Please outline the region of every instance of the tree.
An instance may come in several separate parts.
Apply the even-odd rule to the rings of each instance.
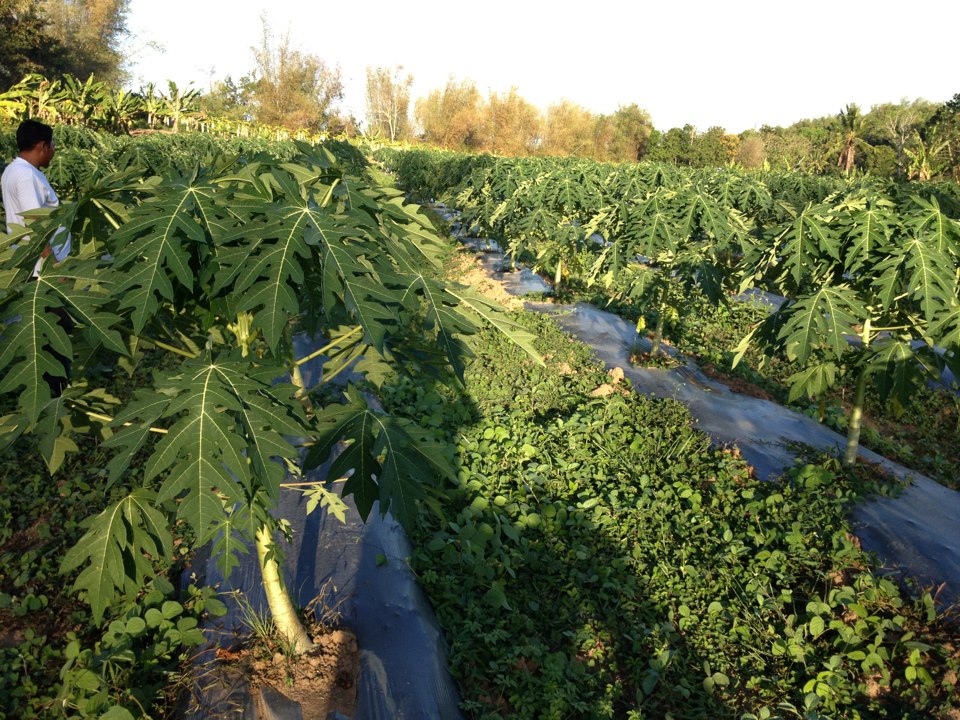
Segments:
[[[199,99],[199,107],[207,116],[240,121],[250,120],[252,111],[251,105],[254,89],[254,81],[248,76],[242,76],[239,81],[235,81],[229,74],[225,79],[214,82],[207,93],[203,94]]]
[[[649,113],[635,104],[619,107],[612,117],[614,135],[610,148],[611,159],[626,161],[640,161],[647,152],[649,141],[653,127]]]
[[[914,136],[916,130],[934,114],[934,108],[931,103],[920,99],[910,102],[905,99],[898,104],[886,103],[873,107],[865,119],[865,126],[890,143],[896,151],[897,159],[897,177],[900,178],[904,175],[905,149]]]
[[[181,121],[196,115],[198,111],[199,90],[187,88],[180,88],[174,81],[168,81],[168,93],[162,96],[160,111],[161,117],[165,118],[175,133],[179,131]]]
[[[183,539],[195,549],[210,543],[226,575],[251,540],[256,543],[267,599],[280,632],[298,652],[311,646],[286,591],[275,537],[282,524],[273,515],[285,476],[321,465],[339,447],[326,479],[311,484],[312,505],[343,506],[327,480],[346,478],[341,492],[354,495],[358,512],[365,519],[376,505],[409,526],[429,483],[453,471],[436,443],[414,423],[373,408],[360,390],[348,386],[342,403],[308,395],[348,366],[377,388],[390,371],[462,380],[468,349],[464,339],[488,323],[518,340],[536,362],[543,362],[525,334],[493,305],[463,287],[434,280],[444,246],[418,208],[394,202],[397,191],[369,184],[365,175],[353,175],[327,148],[301,146],[299,155],[285,161],[264,156],[247,164],[201,157],[191,170],[147,178],[127,172],[100,176],[78,198],[7,236],[0,260],[0,321],[5,332],[0,358],[0,389],[6,413],[0,426],[0,447],[25,434],[34,436],[52,474],[61,466],[65,453],[79,450],[72,436],[96,429],[114,455],[107,470],[111,484],[122,483],[126,494],[90,521],[81,540],[62,559],[63,572],[80,571],[74,582],[100,623],[118,601],[134,598],[173,554],[173,532],[189,529]],[[170,352],[173,362],[119,406],[98,388],[93,364],[117,363],[146,347]],[[293,352],[294,326],[324,341],[324,373],[315,388],[305,388]],[[89,254],[43,265],[35,281],[28,280],[44,245],[64,226]],[[62,371],[63,358],[71,359],[71,381],[54,398],[42,373]],[[50,318],[55,309],[70,315],[78,330],[70,336]],[[147,456],[141,472],[129,472],[141,450]],[[303,441],[308,448],[305,458],[292,443]]]
[[[750,131],[744,133],[741,137],[741,142],[737,148],[735,158],[737,162],[745,168],[752,169],[761,167],[766,159],[766,147],[762,136],[754,131]]]
[[[483,113],[482,98],[473,81],[467,80],[457,82],[451,77],[443,90],[434,90],[425,98],[419,99],[416,104],[415,113],[421,132],[422,139],[430,144],[454,150],[469,150],[478,148],[482,145],[483,127]]]
[[[694,167],[717,167],[725,165],[733,158],[735,147],[729,138],[734,137],[727,134],[724,128],[713,126],[704,133],[694,135],[691,150],[691,162]]]
[[[921,144],[916,149],[918,157],[912,159],[911,166],[923,165],[919,157],[920,155],[932,169],[931,161],[934,161],[940,171],[955,178],[960,177],[960,92],[949,101],[939,106],[933,114],[917,132],[917,142]]]
[[[545,122],[542,152],[547,155],[565,156],[574,155],[589,156],[594,148],[594,118],[588,110],[568,100],[561,100],[560,102],[549,106]]]
[[[59,43],[46,33],[46,22],[41,11],[40,3],[35,0],[4,0],[0,5],[0,91],[5,91],[17,83],[27,75],[36,73],[43,74],[51,64],[60,67],[63,50]]]
[[[399,65],[392,69],[384,67],[367,67],[367,118],[368,134],[387,138],[391,141],[406,139],[410,133],[409,118],[410,95],[413,77],[410,73],[402,78],[403,67]]]
[[[483,126],[483,149],[501,155],[516,156],[530,155],[535,150],[540,139],[541,121],[539,111],[521,96],[515,87],[505,94],[491,93],[486,104]]]
[[[847,175],[855,168],[856,154],[858,148],[863,148],[866,144],[862,137],[864,129],[863,124],[863,118],[859,106],[855,103],[849,103],[837,117],[841,127],[840,152],[836,165]]]
[[[672,128],[658,137],[655,144],[651,143],[648,159],[657,162],[663,162],[678,165],[691,165],[693,157],[693,146],[695,134],[695,129],[692,125],[688,124],[681,128]]]
[[[334,104],[343,97],[343,86],[339,65],[331,69],[318,56],[293,49],[287,32],[276,46],[266,19],[262,16],[262,37],[260,47],[254,49],[256,65],[253,75],[251,103],[255,120],[264,124],[281,126],[293,130],[303,129],[318,131],[327,129],[335,115]]]
[[[39,4],[45,24],[44,33],[55,43],[56,55],[49,58],[44,67],[44,73],[50,75],[69,73],[77,77],[87,77],[92,74],[99,80],[110,82],[125,80],[124,57],[121,51],[121,43],[128,33],[126,23],[129,0],[40,0]]]

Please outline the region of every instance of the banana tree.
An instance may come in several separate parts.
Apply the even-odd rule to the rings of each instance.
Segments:
[[[942,213],[935,199],[912,198],[910,206],[900,213],[888,197],[876,191],[861,190],[832,205],[808,206],[769,235],[765,248],[754,254],[747,265],[745,285],[764,278],[788,300],[743,339],[734,360],[738,364],[749,346],[756,345],[768,356],[777,355],[799,367],[790,379],[790,399],[822,397],[845,372],[855,377],[844,460],[848,465],[856,461],[867,388],[872,382],[884,401],[903,402],[915,383],[936,378],[945,358],[956,358],[957,339],[952,319],[957,303],[957,240],[960,235],[960,224]]]
[[[92,74],[83,82],[69,74],[64,77],[63,85],[62,110],[62,120],[67,124],[78,125],[88,127],[102,105],[106,91],[105,83],[94,80],[94,76]]]
[[[161,95],[162,102],[160,110],[160,116],[166,119],[174,133],[179,131],[181,122],[185,119],[195,117],[198,113],[198,103],[200,95],[198,90],[178,87],[176,83],[168,80],[168,93]]]
[[[154,179],[115,175],[54,212],[36,214],[30,226],[0,240],[1,393],[8,394],[13,411],[0,418],[0,444],[31,435],[53,473],[68,453],[77,451],[76,434],[96,431],[107,437],[109,481],[127,488],[123,497],[89,520],[86,533],[63,559],[63,572],[78,572],[74,584],[99,622],[119,599],[134,597],[171,554],[174,528],[187,526],[194,547],[212,544],[222,570],[228,574],[251,541],[256,547],[268,601],[282,635],[299,651],[311,646],[284,584],[274,511],[285,478],[323,462],[332,446],[346,442],[346,450],[335,461],[329,478],[353,470],[344,488],[365,518],[375,507],[411,523],[419,500],[438,474],[450,472],[437,445],[412,425],[371,408],[361,393],[348,386],[343,402],[320,406],[313,389],[301,386],[291,340],[294,328],[311,328],[329,358],[324,379],[351,363],[374,385],[388,373],[462,372],[469,349],[465,339],[485,323],[501,329],[534,354],[526,335],[491,305],[461,288],[434,279],[441,247],[428,222],[394,190],[375,187],[349,172],[329,151],[301,145],[295,163],[263,158],[248,164],[210,159],[207,167]],[[178,361],[122,405],[97,384],[91,364],[129,366],[146,347],[167,352]],[[26,281],[45,243],[62,225],[70,228],[82,253],[57,265],[46,262],[35,282]],[[70,382],[58,394],[49,387],[43,375],[65,376],[63,357],[71,361]],[[76,327],[70,335],[56,322],[56,312],[68,314]],[[311,488],[322,501],[332,498],[324,483]],[[132,462],[145,452],[147,460],[136,470]],[[313,449],[304,457],[299,442]]]

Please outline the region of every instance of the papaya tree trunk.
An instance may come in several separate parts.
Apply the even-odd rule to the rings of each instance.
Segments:
[[[865,367],[858,373],[852,408],[850,416],[844,461],[844,465],[852,466],[857,458],[862,423],[863,409],[866,389],[867,371]],[[871,321],[869,317],[864,321],[862,336],[864,352],[868,350],[871,339]]]
[[[273,539],[268,527],[264,525],[259,528],[256,537],[256,549],[262,576],[263,585],[269,607],[278,633],[298,655],[309,650],[313,647],[312,641],[300,620],[286,587],[278,564],[275,559],[269,556],[269,549]]]
[[[662,304],[659,310],[650,352],[651,356],[655,356],[659,353],[663,331],[665,318],[665,312]]]
[[[659,353],[665,322],[667,303],[668,288],[664,287],[662,292],[658,310],[658,316],[656,324],[650,352],[651,356],[655,356]]]

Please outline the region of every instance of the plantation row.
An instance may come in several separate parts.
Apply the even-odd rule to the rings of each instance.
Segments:
[[[66,647],[57,705],[68,715],[121,718],[153,701],[157,687],[128,679],[200,641],[195,619],[176,621],[183,609],[166,578],[172,560],[211,542],[225,572],[237,564],[236,555],[256,543],[272,612],[291,647],[302,650],[310,644],[285,591],[273,537],[282,522],[271,515],[284,480],[322,463],[337,442],[351,443],[332,469],[331,480],[355,469],[343,488],[365,517],[375,504],[408,524],[436,475],[451,472],[439,446],[412,423],[369,408],[364,394],[303,387],[292,343],[294,333],[307,332],[326,357],[324,382],[361,357],[357,368],[372,391],[387,374],[443,377],[453,382],[469,352],[464,339],[489,322],[524,344],[526,336],[492,304],[438,278],[438,254],[444,247],[418,209],[365,170],[362,158],[349,145],[317,146],[290,143],[269,153],[226,155],[237,143],[178,137],[114,141],[90,135],[83,177],[56,210],[37,212],[28,225],[0,238],[0,449],[42,456],[50,473],[76,465],[76,452],[98,458],[106,472],[93,475],[102,501],[73,509],[64,537],[49,537],[74,590],[90,608],[80,635]],[[40,578],[31,564],[3,577],[4,607],[27,616],[51,601],[47,564]],[[34,282],[28,280],[43,248],[63,227],[73,234],[74,254],[59,264],[47,259]],[[20,718],[42,713],[28,696],[11,691],[9,713]],[[29,518],[10,528],[3,543],[29,542]],[[333,492],[321,484],[307,489],[322,506],[335,501]],[[121,379],[149,359],[152,373],[139,373],[134,389]],[[17,670],[3,681],[14,689],[24,683]],[[305,460],[291,438],[312,446]],[[3,477],[5,491],[18,486],[16,476]],[[35,657],[34,630],[23,651]],[[95,513],[76,530],[81,511]]]
[[[655,310],[654,350],[656,354],[667,317],[682,316],[694,291],[716,305],[728,302],[730,296],[754,286],[784,296],[786,301],[740,341],[738,357],[752,347],[792,365],[790,397],[820,397],[843,376],[855,378],[846,461],[856,458],[864,399],[871,384],[884,402],[892,398],[902,405],[920,383],[938,379],[945,367],[960,377],[960,222],[960,198],[954,185],[904,185],[867,177],[849,181],[782,173],[748,174],[732,170],[689,171],[661,165],[606,165],[576,160],[540,160],[473,157],[424,150],[388,150],[378,156],[397,172],[401,184],[420,197],[436,198],[461,211],[463,227],[499,242],[511,254],[554,276],[555,287],[571,283],[606,286],[614,295]]]

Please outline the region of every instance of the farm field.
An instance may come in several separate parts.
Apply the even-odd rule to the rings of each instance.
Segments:
[[[847,514],[870,494],[897,494],[897,483],[847,458],[811,454],[776,481],[757,478],[735,447],[715,447],[680,402],[643,397],[544,316],[503,311],[496,302],[453,281],[461,258],[420,210],[352,145],[229,141],[190,135],[116,139],[71,129],[52,179],[65,203],[0,245],[2,510],[8,521],[0,542],[0,615],[8,628],[0,645],[0,717],[130,717],[167,712],[174,704],[170,675],[204,640],[199,621],[226,608],[213,587],[178,589],[196,551],[211,548],[226,573],[256,544],[272,612],[280,624],[289,601],[276,537],[290,529],[270,511],[340,444],[328,480],[340,479],[361,517],[386,509],[406,527],[414,547],[409,563],[436,611],[467,717],[944,717],[957,716],[957,619],[924,588],[900,588],[858,545]],[[653,186],[634,178],[628,208],[587,209],[592,169],[565,183],[553,206],[494,192],[496,184],[549,188],[539,172],[470,165],[465,157],[412,155],[386,158],[405,188],[464,209],[464,226],[477,226],[553,277],[556,292],[604,295],[640,330],[653,329],[649,353],[708,337],[702,353],[814,411],[836,407],[836,393],[852,397],[845,421],[854,453],[873,425],[861,422],[863,407],[910,412],[907,396],[956,367],[958,330],[956,197],[943,187],[917,198],[888,189],[780,179],[791,200],[775,199],[749,178],[707,178],[666,190],[666,170],[645,168]],[[779,313],[738,317],[721,333],[701,324],[746,277],[791,298]],[[949,486],[957,406],[931,390],[932,423],[911,454],[926,458],[939,436],[938,480]],[[73,232],[79,255],[26,281],[45,240],[62,225]],[[315,385],[304,384],[293,338],[308,333],[327,359]],[[305,491],[318,512],[346,512],[331,484],[314,482]],[[291,654],[308,645],[293,622],[277,630]],[[58,395],[42,377],[67,371],[70,383]],[[62,307],[76,325],[69,333],[48,317]],[[736,370],[726,337],[744,342]],[[740,204],[723,206],[711,195],[717,186]]]
[[[418,150],[381,156],[398,171],[401,183],[418,197],[437,198],[463,213],[459,220],[465,230],[491,238],[507,252],[553,278],[553,297],[588,300],[637,323],[637,345],[649,334],[652,340],[643,361],[657,361],[663,339],[749,393],[789,403],[848,435],[846,461],[851,463],[861,439],[874,449],[953,488],[957,483],[958,438],[957,345],[958,204],[954,184],[899,185],[864,177],[855,181],[783,173],[749,174],[732,170],[688,171],[663,165],[608,165],[578,160],[512,160]],[[731,299],[751,288],[788,298],[774,309]]]

